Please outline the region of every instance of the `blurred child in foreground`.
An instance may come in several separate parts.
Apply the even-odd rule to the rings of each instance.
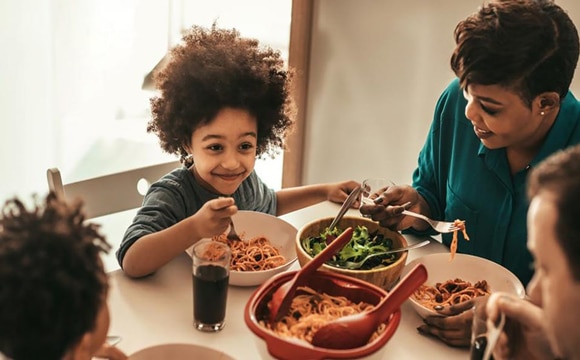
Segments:
[[[534,257],[535,273],[527,288],[529,299],[523,300],[507,294],[499,293],[492,294],[487,304],[487,314],[492,319],[497,319],[501,311],[508,317],[505,329],[494,352],[494,359],[580,359],[580,240],[580,146],[576,146],[554,154],[532,171],[529,182],[528,195],[531,200],[528,215],[528,246]]]
[[[15,198],[6,202],[0,215],[0,359],[5,358],[13,360],[88,360],[95,356],[106,359],[116,360],[127,359],[119,349],[105,344],[109,323],[109,313],[107,303],[108,284],[100,254],[109,250],[110,246],[98,232],[95,225],[83,222],[85,218],[80,209],[81,204],[70,205],[57,199],[53,194],[49,194],[43,204],[35,204],[29,211],[20,200]]]
[[[171,172],[152,185],[145,197],[142,207],[127,230],[117,254],[118,262],[128,276],[138,277],[151,274],[199,240],[221,234],[228,228],[231,218],[239,209],[257,211],[277,216],[326,200],[341,203],[358,184],[354,181],[287,188],[277,191],[270,188],[260,179],[254,169],[256,159],[264,155],[274,155],[285,146],[285,139],[293,124],[293,103],[291,99],[291,72],[287,70],[279,52],[267,47],[260,47],[257,40],[241,37],[236,30],[218,29],[215,24],[209,29],[195,26],[186,33],[182,43],[172,50],[169,62],[156,79],[159,95],[151,100],[153,117],[148,126],[148,131],[157,135],[164,151],[181,156],[184,166]]]

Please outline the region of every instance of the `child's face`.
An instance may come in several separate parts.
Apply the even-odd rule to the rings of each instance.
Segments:
[[[257,121],[248,111],[240,109],[224,108],[217,115],[213,121],[196,129],[192,135],[190,148],[188,149],[193,157],[196,177],[204,187],[213,192],[223,195],[231,195],[249,175],[253,171],[256,159],[257,131]]]

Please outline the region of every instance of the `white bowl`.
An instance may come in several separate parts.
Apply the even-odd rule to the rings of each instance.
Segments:
[[[416,264],[421,263],[425,266],[428,272],[428,279],[424,284],[433,286],[437,283],[457,278],[474,283],[482,280],[486,280],[488,284],[490,292],[500,291],[510,293],[522,298],[525,296],[525,289],[521,282],[514,274],[504,267],[496,263],[481,257],[470,255],[457,253],[451,262],[449,253],[439,253],[437,254],[432,254],[417,258],[407,264],[403,270],[401,277],[404,277]],[[416,312],[423,318],[434,315],[441,316],[439,313],[422,305],[411,296],[409,299]]]
[[[294,226],[279,218],[265,213],[250,211],[239,211],[232,218],[237,233],[244,239],[248,239],[259,236],[264,236],[271,242],[274,247],[278,249],[287,261],[282,265],[272,269],[256,271],[230,271],[229,284],[239,286],[258,286],[274,275],[287,270],[297,258],[294,244],[297,230]],[[191,247],[186,251],[191,257]]]
[[[136,352],[128,357],[128,360],[158,360],[162,359],[181,360],[199,359],[210,360],[235,360],[230,356],[217,350],[193,344],[163,344],[145,348]]]

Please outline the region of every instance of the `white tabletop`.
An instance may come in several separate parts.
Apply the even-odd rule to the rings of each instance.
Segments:
[[[228,294],[225,329],[217,333],[205,333],[195,330],[192,323],[193,312],[192,297],[191,259],[184,253],[151,276],[141,279],[130,279],[119,270],[109,272],[110,278],[109,305],[111,314],[111,325],[109,333],[122,336],[122,342],[117,346],[128,354],[149,346],[168,343],[190,343],[217,349],[239,360],[260,359],[253,334],[246,326],[243,317],[243,311],[248,299],[256,288],[230,286]],[[423,321],[406,302],[402,307],[402,319],[396,332],[387,344],[384,359],[464,359],[468,357],[468,350],[449,347],[434,339],[420,335],[416,329]],[[338,212],[339,206],[328,202],[324,202],[281,217],[298,228],[315,219],[328,216],[333,216]],[[449,251],[435,239],[430,245],[409,252],[408,261],[425,254]],[[108,237],[121,237],[125,229],[117,229],[104,223],[103,230]],[[419,242],[421,238],[405,235],[409,244]],[[290,270],[298,269],[297,261]],[[349,210],[353,214],[361,214],[356,210]]]

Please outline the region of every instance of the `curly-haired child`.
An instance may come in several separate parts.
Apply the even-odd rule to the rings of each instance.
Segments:
[[[57,199],[52,192],[46,198],[44,203],[37,203],[29,211],[21,200],[16,198],[7,201],[1,211],[0,218],[0,359],[25,360],[43,359],[48,360],[88,360],[95,356],[108,359],[120,360],[127,358],[119,349],[104,344],[109,326],[109,313],[107,303],[108,284],[100,254],[109,250],[110,246],[97,230],[96,225],[84,222],[85,217],[81,211],[81,203],[69,204]]]
[[[264,184],[254,170],[256,158],[266,155],[274,155],[285,146],[285,138],[293,124],[293,105],[290,94],[291,74],[286,68],[279,52],[267,47],[261,47],[258,40],[240,37],[239,31],[217,28],[215,24],[210,28],[195,26],[184,36],[183,43],[173,48],[168,65],[156,76],[156,84],[161,94],[151,100],[153,118],[148,125],[147,131],[157,134],[163,151],[181,156],[184,166],[171,172],[152,185],[145,196],[143,205],[126,232],[117,254],[118,262],[128,276],[138,277],[151,274],[199,240],[224,233],[230,223],[230,219],[239,209],[263,212],[278,216],[326,200],[341,203],[358,184],[354,181],[293,187],[275,191]]]

